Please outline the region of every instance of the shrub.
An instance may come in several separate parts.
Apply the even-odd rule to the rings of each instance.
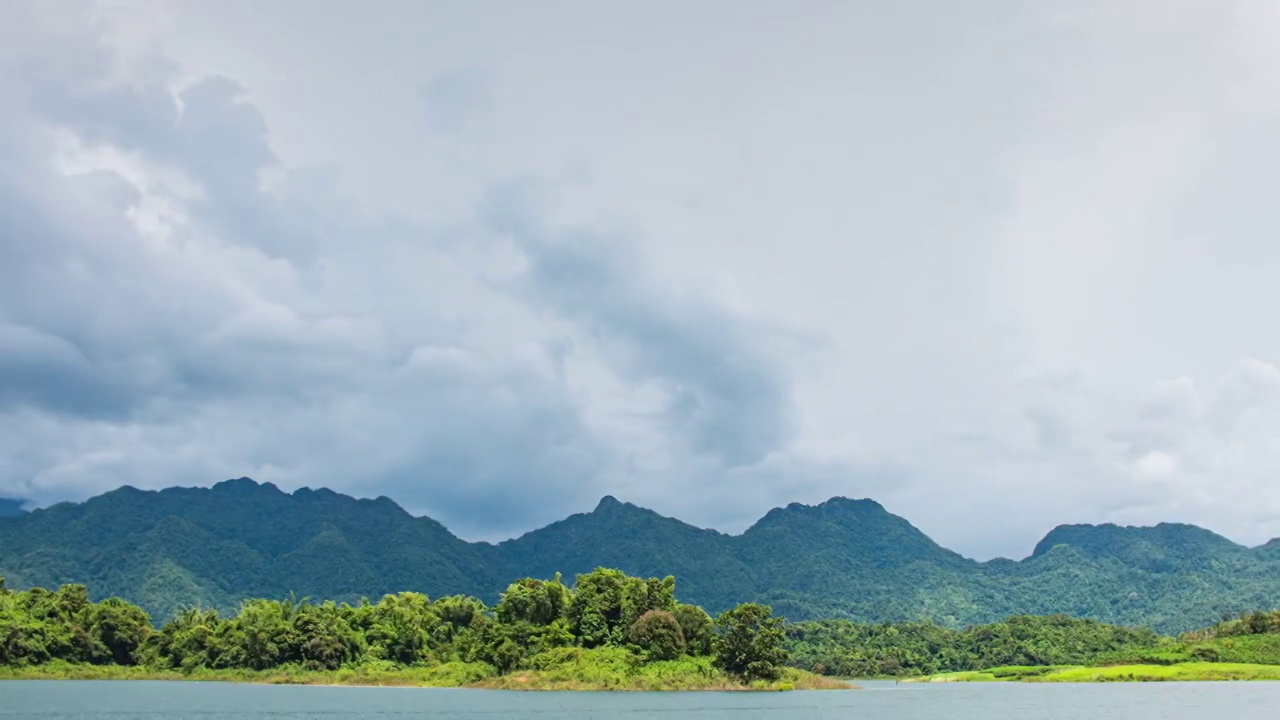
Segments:
[[[685,640],[687,653],[694,656],[710,655],[712,651],[712,643],[714,635],[713,622],[711,618],[701,607],[695,605],[681,604],[676,606],[673,613],[679,624]]]
[[[629,642],[639,648],[649,660],[668,660],[677,658],[685,652],[686,646],[685,638],[679,622],[672,613],[659,610],[650,610],[639,617],[629,628],[627,638]]]
[[[1203,662],[1219,662],[1221,658],[1220,653],[1215,649],[1211,647],[1196,647],[1190,653],[1191,659]]]

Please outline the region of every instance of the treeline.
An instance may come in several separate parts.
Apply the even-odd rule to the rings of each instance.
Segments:
[[[1259,611],[1242,614],[1207,628],[1163,640],[1155,650],[1131,650],[1106,656],[1101,660],[1107,663],[1139,663],[1169,665],[1186,662],[1237,663],[1280,665],[1280,611]]]
[[[84,585],[66,585],[55,591],[36,588],[20,592],[8,591],[0,578],[0,666],[34,666],[59,661],[75,664],[142,666],[169,670],[265,670],[286,667],[320,671],[363,666],[425,667],[450,663],[479,663],[501,674],[520,668],[540,654],[560,648],[626,648],[640,664],[689,656],[714,658],[714,667],[745,681],[777,679],[787,661],[782,620],[761,604],[742,604],[712,619],[702,608],[677,602],[674,577],[641,579],[604,567],[578,577],[571,588],[557,575],[553,580],[522,579],[510,585],[493,608],[470,596],[429,597],[416,593],[401,593],[355,604],[290,600],[246,600],[236,614],[225,617],[213,610],[187,609],[157,629],[143,610],[117,598],[92,603]]]
[[[863,624],[840,620],[795,623],[787,626],[787,648],[794,666],[821,674],[849,677],[906,677],[1019,666],[1103,665],[1136,663],[1169,665],[1186,662],[1220,662],[1280,664],[1280,611],[1246,613],[1208,628],[1174,637],[1163,636],[1145,628],[1129,628],[1063,615],[1038,616],[1016,615],[1003,621],[959,630],[918,622]]]
[[[117,598],[92,603],[84,585],[10,592],[0,577],[0,666],[29,667],[59,662],[75,665],[132,666],[178,672],[365,669],[444,668],[473,680],[530,668],[539,669],[558,659],[592,657],[586,651],[608,649],[638,666],[680,658],[701,658],[703,665],[744,681],[776,680],[786,664],[825,675],[852,677],[914,676],[1015,666],[1083,665],[1209,661],[1280,664],[1280,611],[1250,613],[1178,638],[1066,616],[1015,616],[1001,622],[956,630],[928,623],[861,624],[840,620],[786,624],[765,605],[743,604],[713,618],[698,606],[677,602],[674,577],[642,579],[604,568],[579,576],[571,587],[558,576],[548,581],[527,578],[511,583],[493,608],[470,596],[430,597],[404,592],[354,604],[289,600],[246,600],[235,614],[223,615],[213,610],[187,609],[157,629],[143,609]]]
[[[1225,620],[1221,623],[1204,631],[1184,635],[1185,640],[1195,640],[1203,638],[1220,638],[1280,634],[1280,610],[1274,611],[1259,611],[1242,614],[1238,618]]]
[[[1151,630],[1126,628],[1060,615],[1046,616],[1014,616],[1002,622],[955,630],[928,623],[859,624],[840,620],[797,623],[788,627],[788,645],[794,665],[821,674],[855,677],[914,676],[1012,666],[1088,665],[1106,654],[1157,648],[1163,639]]]

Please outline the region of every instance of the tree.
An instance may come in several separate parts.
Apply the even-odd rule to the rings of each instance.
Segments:
[[[660,580],[656,578],[643,579],[636,577],[627,577],[622,586],[619,623],[624,627],[629,628],[644,614],[652,610],[671,611],[676,607],[675,590],[675,578],[670,575]]]
[[[148,648],[157,660],[164,665],[184,669],[194,669],[198,667],[217,667],[226,666],[221,662],[223,651],[218,639],[225,637],[225,631],[230,622],[221,618],[216,611],[191,608],[181,612],[151,637]]]
[[[257,670],[265,669],[292,662],[298,662],[301,658],[301,639],[294,627],[295,616],[299,610],[299,605],[291,600],[281,601],[256,599],[245,601],[236,617],[228,622],[224,638],[227,642],[226,660],[232,665]]]
[[[442,621],[426,595],[418,593],[406,592],[385,596],[374,606],[365,605],[358,608],[355,623],[363,632],[373,657],[389,660],[401,664],[412,665],[428,658],[432,648],[438,645],[437,637],[445,635]]]
[[[685,653],[686,641],[678,621],[672,613],[661,610],[650,610],[639,617],[628,629],[628,641],[640,649],[647,659],[656,661],[676,659]]]
[[[526,578],[517,581],[509,585],[495,609],[495,614],[501,623],[525,622],[541,626],[547,626],[566,615],[572,596],[568,588],[562,584],[560,575],[558,573],[553,581],[548,581]]]
[[[710,655],[712,651],[712,642],[714,634],[713,622],[710,616],[700,606],[685,604],[677,604],[672,613],[679,624],[686,643],[686,651],[691,655]]]
[[[441,597],[433,603],[433,607],[443,623],[440,629],[441,641],[450,642],[460,633],[484,621],[486,608],[482,602],[474,598],[461,595]]]
[[[299,643],[298,653],[304,665],[313,669],[336,669],[360,656],[364,649],[364,638],[351,627],[346,616],[350,614],[330,601],[320,605],[303,605],[293,620],[294,630]]]
[[[574,593],[567,612],[571,629],[583,647],[589,648],[613,643],[621,640],[622,605],[624,588],[629,578],[619,570],[599,568],[588,573],[577,576]]]
[[[780,676],[782,667],[788,659],[788,653],[783,647],[785,636],[782,618],[772,616],[771,607],[753,603],[745,603],[723,613],[715,620],[717,634],[714,640],[715,660],[718,667],[745,680],[773,680]]]
[[[135,665],[140,663],[139,651],[154,631],[149,617],[142,609],[117,598],[110,598],[90,607],[89,614],[90,632],[97,642],[94,661],[102,664]]]

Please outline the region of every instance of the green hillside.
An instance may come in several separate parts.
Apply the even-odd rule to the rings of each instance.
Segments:
[[[430,518],[413,517],[388,498],[356,499],[324,489],[287,492],[243,478],[204,488],[172,488],[156,492],[125,487],[77,504],[66,503],[12,517],[0,517],[0,572],[14,588],[87,584],[94,598],[118,596],[137,603],[161,620],[190,605],[233,611],[243,597],[306,597],[350,602],[406,589],[437,596],[467,593],[493,603],[509,577],[574,576],[605,565],[639,576],[680,576],[683,597],[716,613],[748,600],[767,603],[792,620],[842,618],[864,622],[928,621],[956,629],[1022,614],[1059,614],[1175,634],[1280,602],[1280,541],[1251,550],[1193,525],[1161,525],[1151,528],[1076,525],[1054,528],[1025,560],[972,561],[936,544],[911,524],[872,501],[836,498],[815,506],[795,504],[772,510],[740,536],[695,527],[607,496],[593,509],[499,544],[464,542]]]
[[[597,567],[619,567],[635,575],[664,577],[671,574],[681,579],[683,597],[698,598],[717,612],[740,602],[735,599],[743,588],[754,588],[757,582],[749,567],[734,555],[734,538],[712,530],[702,529],[610,497],[604,497],[593,512],[575,515],[496,546],[491,554],[500,576],[552,577],[557,572],[570,576],[585,573]]]
[[[0,520],[0,573],[15,587],[86,584],[95,597],[118,596],[137,603],[158,619],[171,617],[183,607],[196,606],[232,610],[245,597],[285,597],[291,592],[310,597],[354,601],[364,596],[375,597],[404,588],[425,589],[434,594],[460,593],[493,596],[500,581],[483,573],[491,566],[483,547],[460,541],[434,520],[412,517],[389,499],[359,500],[326,490],[301,490],[287,495],[272,485],[241,479],[222,482],[210,489],[174,488],[148,493],[125,486],[81,504],[61,504],[19,517]]]

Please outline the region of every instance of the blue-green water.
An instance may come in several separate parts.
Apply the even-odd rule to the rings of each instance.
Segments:
[[[867,683],[858,691],[767,693],[573,693],[513,692],[447,689],[269,686],[206,683],[146,682],[17,681],[0,683],[0,718],[159,720],[164,718],[307,720],[434,718],[441,720],[495,718],[529,719],[566,718],[633,720],[685,718],[721,719],[766,717],[793,720],[1004,720],[1203,720],[1206,716],[1234,720],[1276,720],[1280,715],[1280,683],[1178,683],[1070,685],[1000,684],[895,685],[891,683]]]

